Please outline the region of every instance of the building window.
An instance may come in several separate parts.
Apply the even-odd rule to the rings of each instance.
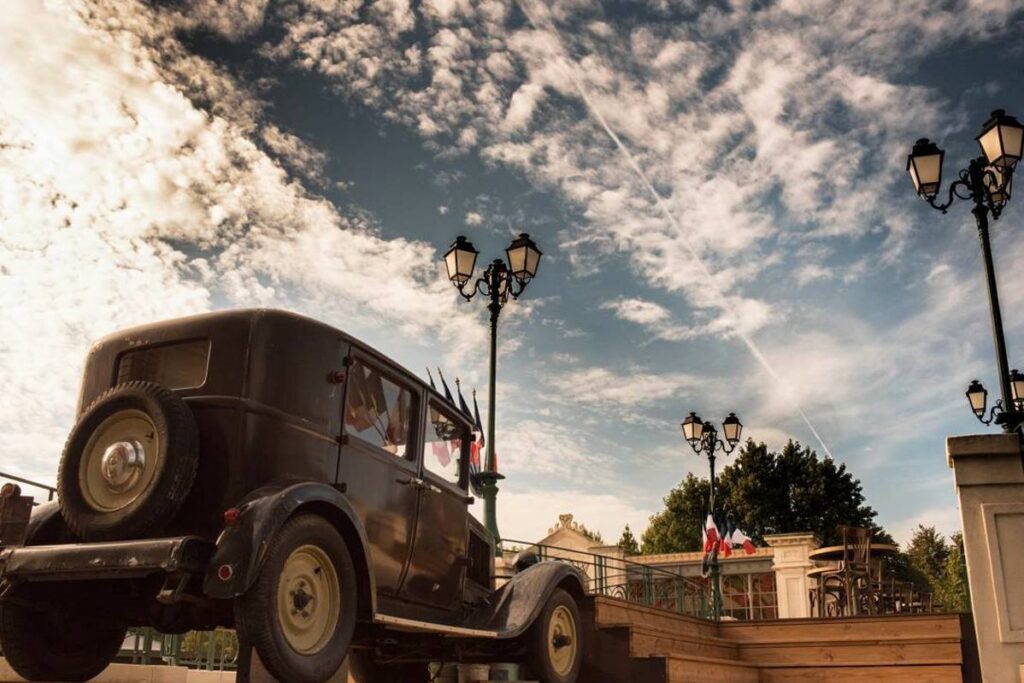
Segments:
[[[775,576],[774,572],[754,574],[748,575],[750,588],[751,619],[778,619],[777,594]]]

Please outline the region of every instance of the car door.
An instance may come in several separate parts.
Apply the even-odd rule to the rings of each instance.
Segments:
[[[425,428],[420,454],[422,460],[420,470],[421,485],[420,504],[411,559],[401,593],[405,599],[441,608],[455,608],[460,602],[467,561],[468,510],[471,499],[467,496],[468,476],[468,461],[471,429],[468,421],[450,406],[434,398],[428,402],[423,414]]]
[[[378,593],[386,595],[398,594],[413,542],[419,495],[418,453],[420,446],[416,437],[422,406],[419,389],[388,370],[385,365],[355,351],[348,360],[341,451],[337,479],[338,486],[352,503],[365,527]]]

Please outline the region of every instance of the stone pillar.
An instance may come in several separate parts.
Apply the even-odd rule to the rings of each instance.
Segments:
[[[812,533],[790,533],[765,536],[765,542],[773,548],[773,566],[775,574],[779,618],[805,618],[811,616],[809,601],[810,583],[806,575],[807,571],[815,566],[809,558],[809,553],[820,546],[820,542]]]
[[[1024,662],[1024,572],[1024,468],[1020,438],[1016,435],[999,434],[947,438],[947,462],[954,471],[964,534],[965,552],[982,676],[985,681],[1024,681],[1021,673]]]

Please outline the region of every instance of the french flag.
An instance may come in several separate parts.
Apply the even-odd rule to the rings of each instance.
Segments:
[[[755,554],[756,550],[752,540],[737,528],[732,532],[730,539],[732,546],[741,546],[747,555]]]
[[[705,527],[702,532],[704,553],[710,553],[718,546],[721,539],[718,533],[717,525],[715,523],[713,516],[709,514],[706,521]]]

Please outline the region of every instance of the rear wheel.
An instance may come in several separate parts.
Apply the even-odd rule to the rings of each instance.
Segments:
[[[354,630],[358,596],[353,563],[343,539],[328,521],[316,515],[305,514],[289,519],[272,540],[266,558],[254,585],[236,601],[236,623],[240,638],[255,647],[264,666],[279,680],[291,683],[320,683],[327,680],[337,671],[348,652]]]
[[[115,657],[123,643],[126,631],[125,623],[115,615],[88,613],[69,604],[51,611],[41,611],[20,602],[17,590],[0,604],[0,645],[6,658],[14,670],[25,679],[40,681],[86,681],[99,675]]]
[[[562,589],[556,588],[527,635],[528,661],[532,675],[544,683],[576,683],[582,664],[582,647],[579,609],[571,595]]]
[[[427,664],[423,662],[415,663],[381,663],[374,661],[371,653],[367,651],[352,651],[349,655],[349,667],[350,681],[357,683],[426,683],[431,680]]]

